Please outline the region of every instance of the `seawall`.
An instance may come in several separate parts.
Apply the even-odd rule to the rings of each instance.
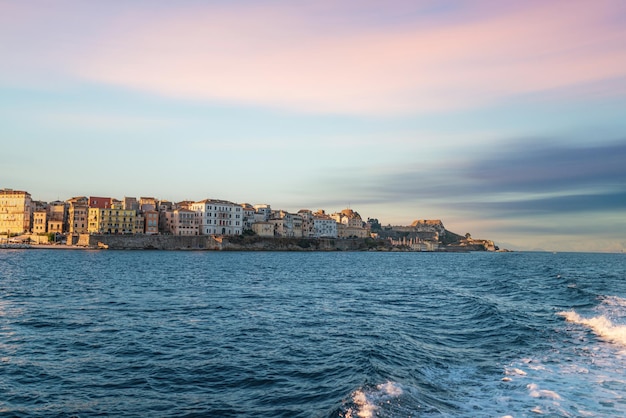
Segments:
[[[265,238],[256,236],[248,237],[233,236],[229,237],[210,236],[136,235],[94,235],[83,234],[68,238],[68,244],[81,247],[123,250],[143,250],[147,249],[166,250],[203,250],[226,251],[365,251],[372,250],[391,251],[392,248],[388,242],[383,240],[375,240],[371,238],[353,239],[313,238]]]

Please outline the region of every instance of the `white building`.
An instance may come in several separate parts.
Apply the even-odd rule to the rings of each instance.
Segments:
[[[262,216],[262,221],[266,221],[270,218],[271,212],[272,214],[271,206],[267,204],[256,204],[258,205],[254,205],[254,209],[255,209],[257,214]]]
[[[316,238],[324,237],[337,238],[338,234],[337,223],[334,219],[324,213],[325,212],[321,210],[313,214],[313,233]]]
[[[257,213],[254,207],[249,204],[245,203],[241,204],[243,216],[243,230],[252,230],[252,226],[255,222],[255,216]]]
[[[190,210],[194,211],[199,213],[199,229],[201,235],[241,235],[243,230],[243,209],[241,205],[232,202],[210,199],[206,199],[202,201],[190,204]]]

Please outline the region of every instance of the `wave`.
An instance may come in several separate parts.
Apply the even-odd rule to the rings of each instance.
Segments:
[[[601,315],[589,318],[585,318],[574,311],[564,311],[557,314],[563,317],[569,322],[585,326],[592,330],[596,335],[605,340],[619,345],[626,348],[626,325],[619,325],[615,323],[605,315]]]

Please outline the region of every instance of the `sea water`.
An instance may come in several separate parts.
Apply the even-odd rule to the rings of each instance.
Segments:
[[[486,253],[370,253],[348,252],[317,253],[0,250],[0,416],[51,416],[346,417],[617,417],[626,415],[626,257],[621,254]]]

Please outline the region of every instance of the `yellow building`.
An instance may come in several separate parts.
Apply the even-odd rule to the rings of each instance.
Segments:
[[[48,215],[46,210],[39,210],[34,212],[33,217],[33,221],[32,232],[36,234],[43,234],[47,233],[47,224],[48,220],[47,215]]]
[[[121,204],[115,203],[109,208],[104,209],[100,208],[89,208],[88,223],[88,232],[91,234],[135,234],[135,226],[136,210],[124,210]]]
[[[74,197],[67,201],[69,205],[68,212],[68,229],[70,234],[79,234],[88,232],[88,198],[83,196],[79,197]]]
[[[18,191],[10,189],[0,189],[0,235],[13,235],[25,233],[31,230],[32,204],[31,195],[24,191]]]

